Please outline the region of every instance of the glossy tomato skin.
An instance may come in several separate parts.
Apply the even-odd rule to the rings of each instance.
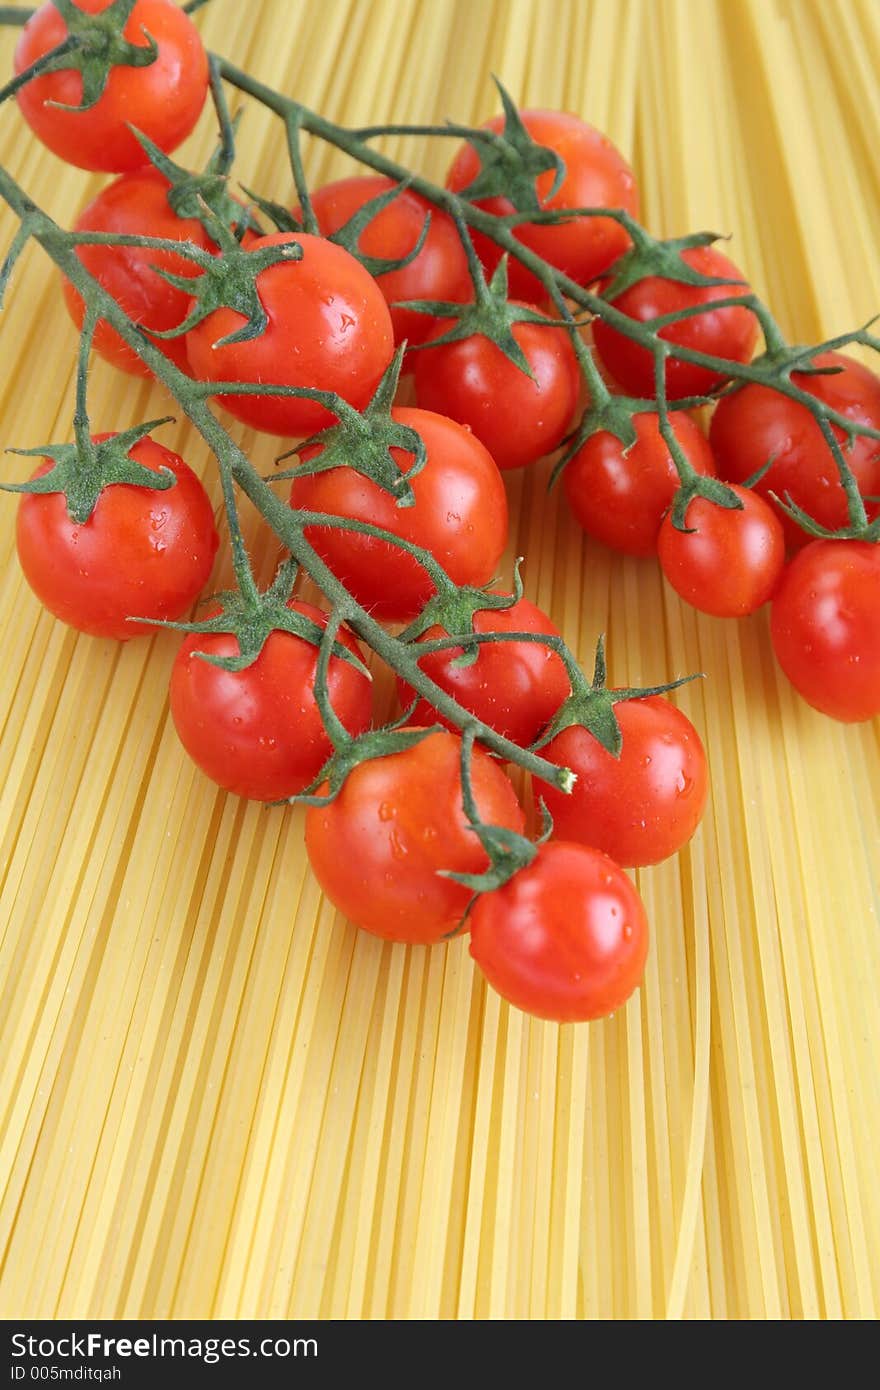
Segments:
[[[156,61],[142,68],[120,65],[111,70],[104,92],[94,106],[84,111],[62,110],[62,106],[79,104],[83,94],[81,73],[69,68],[37,77],[20,89],[17,99],[23,115],[40,140],[64,160],[85,169],[124,173],[146,165],[146,155],[126,124],[131,122],[166,152],[172,152],[192,130],[204,105],[208,83],[207,57],[199,33],[189,16],[172,0],[138,0],[124,28],[124,38],[143,47],[145,29],[159,45]],[[66,38],[67,25],[53,3],[43,3],[24,27],[15,52],[14,69],[18,74]],[[73,0],[77,8],[90,14],[108,9],[113,0]]]
[[[416,355],[415,379],[416,397],[419,406],[445,414],[468,427],[487,448],[501,470],[524,467],[555,449],[561,443],[577,405],[581,378],[571,339],[565,329],[525,322],[514,323],[512,331],[532,370],[531,378],[507,357],[499,347],[481,334],[434,347],[428,346]],[[440,322],[432,332],[435,337],[447,330],[448,323]]]
[[[746,307],[735,306],[710,310],[666,326],[659,330],[659,336],[670,343],[736,362],[747,363],[753,355],[758,337],[758,320]],[[701,288],[654,276],[636,283],[613,300],[613,307],[637,321],[643,322],[692,306],[749,293],[748,285],[723,285]],[[655,396],[654,361],[652,353],[598,318],[593,325],[595,347],[606,368],[625,391],[648,400]],[[666,390],[669,401],[708,393],[726,379],[723,374],[671,357],[666,362]],[[687,249],[681,259],[704,275],[743,281],[742,271],[712,246]]]
[[[210,501],[198,477],[179,456],[147,437],[131,448],[131,458],[157,472],[163,468],[174,471],[176,484],[162,491],[115,483],[102,490],[91,518],[82,525],[70,520],[63,494],[22,494],[17,517],[17,547],[22,568],[31,588],[46,608],[67,624],[89,634],[123,640],[156,631],[147,625],[127,621],[128,615],[165,620],[179,619],[188,611],[208,581],[219,542]],[[48,459],[36,470],[34,477],[49,471]]]
[[[785,559],[785,545],[782,524],[765,499],[746,489],[732,486],[743,505],[742,510],[725,509],[702,497],[695,498],[689,505],[685,519],[688,530],[682,533],[673,526],[670,515],[663,521],[658,540],[658,554],[664,574],[677,593],[699,611],[718,617],[744,617],[754,612],[771,598],[781,575]]]
[[[553,840],[539,847],[535,859],[498,890],[480,895],[471,914],[471,955],[493,988],[516,1007],[536,1017],[559,1022],[582,1022],[608,1015],[625,1003],[641,982],[648,946],[648,926],[642,900],[622,869],[600,850],[577,843]]]
[[[868,542],[815,540],[796,555],[784,573],[771,608],[771,635],[774,651],[781,668],[803,698],[816,709],[842,722],[862,722],[880,714],[880,545]]]
[[[428,214],[431,220],[422,250],[407,266],[378,276],[376,280],[389,306],[397,345],[405,340],[411,345],[424,341],[434,322],[430,316],[394,306],[396,301],[419,299],[458,302],[471,298],[472,287],[463,246],[451,218],[408,188],[369,222],[359,238],[359,249],[367,255],[392,260],[407,256],[417,244]],[[379,176],[363,176],[344,179],[323,186],[311,193],[312,206],[322,233],[329,237],[353,217],[364,204],[394,186],[392,180]]]
[[[293,507],[368,522],[430,551],[457,584],[484,585],[494,577],[507,540],[508,508],[502,477],[484,446],[462,426],[435,413],[413,408],[394,407],[393,419],[416,430],[426,444],[428,463],[412,481],[415,505],[399,508],[390,495],[352,469],[341,468],[293,480],[290,497]],[[417,561],[388,542],[342,530],[308,527],[305,534],[318,553],[364,607],[383,620],[405,621],[415,617],[434,592],[433,584]],[[413,456],[394,448],[394,459],[405,472],[411,465]],[[304,461],[314,456],[314,448],[303,452]]]
[[[318,649],[306,640],[289,632],[272,631],[255,662],[243,671],[227,671],[203,661],[195,652],[218,656],[238,656],[238,639],[232,634],[187,634],[179,650],[172,672],[170,692],[171,713],[181,742],[196,764],[217,784],[239,796],[264,801],[280,800],[301,792],[314,780],[333,751],[313,695]],[[334,655],[328,669],[328,689],[333,708],[349,732],[357,735],[369,727],[371,708],[371,684],[363,673]],[[310,604],[294,598],[287,606],[325,628],[328,615]],[[360,654],[352,635],[341,628],[337,640],[355,654]]]
[[[618,702],[614,707],[622,733],[621,757],[614,759],[586,729],[570,725],[541,749],[541,756],[561,766],[568,766],[578,778],[568,796],[542,781],[534,781],[535,800],[543,799],[553,818],[555,837],[597,847],[628,868],[657,864],[678,851],[694,835],[704,810],[708,787],[706,755],[693,723],[664,697],[655,696]]]
[[[90,245],[78,247],[79,260],[139,326],[163,331],[180,325],[188,312],[190,297],[155,273],[156,267],[181,276],[197,275],[197,268],[182,256],[140,248]],[[192,243],[203,250],[215,249],[200,221],[178,217],[168,202],[169,181],[151,167],[123,175],[103,189],[78,217],[74,231],[147,236]],[[106,322],[99,320],[94,337],[95,349],[107,362],[131,374],[147,378],[152,375],[148,367]],[[189,371],[185,338],[156,340],[156,345],[182,370]],[[75,324],[81,329],[84,316],[83,300],[69,281],[64,280],[64,299]]]
[[[773,459],[770,467],[755,485],[755,491],[769,500],[771,493],[784,500],[787,494],[825,528],[838,529],[849,524],[846,500],[832,452],[808,409],[769,388],[751,383],[719,402],[712,419],[709,435],[721,477],[740,484]],[[813,365],[840,368],[837,373],[826,375],[792,374],[792,382],[854,422],[880,429],[880,377],[860,363],[838,352],[817,354]],[[864,497],[880,496],[880,442],[861,435],[845,455]],[[800,549],[812,538],[783,513],[781,517],[789,549]],[[869,517],[876,517],[880,509],[876,502],[866,504]],[[836,438],[844,443],[843,431],[832,425]]]
[[[469,889],[440,875],[441,870],[478,874],[488,867],[488,859],[475,834],[468,829],[461,802],[460,739],[443,730],[430,735],[408,750],[359,764],[347,778],[337,798],[329,806],[309,808],[306,819],[306,846],[311,865],[326,895],[354,924],[373,934],[394,941],[426,944],[440,941],[458,926],[472,894]],[[522,832],[524,817],[512,786],[496,763],[477,748],[472,765],[473,788],[482,820]]]
[[[244,316],[229,308],[216,309],[186,335],[187,349],[192,373],[200,380],[263,382],[337,392],[358,410],[367,405],[393,355],[393,332],[388,308],[376,282],[350,253],[319,236],[280,233],[254,239],[247,248],[248,252],[294,240],[302,246],[302,260],[277,263],[258,274],[257,289],[269,320],[264,331],[250,341],[214,346],[245,323]],[[244,395],[218,397],[231,414],[252,428],[279,435],[304,436],[328,427],[335,419],[323,406],[307,399]]]
[[[679,486],[679,477],[669,450],[660,432],[658,416],[648,412],[633,416],[638,439],[627,452],[617,437],[603,430],[591,436],[575,454],[563,473],[564,491],[575,516],[588,535],[622,553],[642,557],[655,555],[661,524]],[[692,467],[702,475],[715,475],[712,452],[704,435],[690,417],[678,411],[670,416],[673,431]]]
[[[480,645],[477,660],[469,666],[456,666],[453,660],[463,652],[461,647],[425,656],[419,663],[423,672],[485,724],[524,747],[532,744],[570,692],[570,684],[561,658],[540,642],[500,642]],[[525,632],[560,637],[559,631],[548,616],[524,597],[506,609],[483,609],[474,615],[473,626],[476,633],[502,633]],[[449,723],[422,698],[410,718],[415,724]],[[402,679],[398,679],[398,692],[401,706],[407,710],[414,698],[414,692]],[[431,627],[419,640],[425,642],[440,639],[446,635],[440,627]]]
[[[574,115],[558,111],[538,109],[521,111],[522,122],[537,144],[556,150],[565,163],[565,178],[558,192],[545,206],[551,209],[594,207],[622,209],[637,217],[639,205],[637,185],[631,168],[606,136]],[[583,286],[602,275],[629,247],[629,236],[614,220],[598,217],[547,226],[525,224],[514,231],[517,238],[527,247]],[[456,192],[464,191],[480,171],[480,157],[470,144],[461,146],[447,175],[447,187]],[[511,258],[509,266],[511,295],[530,301],[547,297],[537,278]],[[475,232],[472,239],[486,270],[492,272],[500,259],[500,249],[487,237]],[[476,205],[496,215],[507,215],[515,210],[509,200],[501,196],[479,201]],[[553,170],[537,176],[536,189],[542,204],[553,184]],[[497,116],[485,124],[485,128],[501,133],[504,118]]]

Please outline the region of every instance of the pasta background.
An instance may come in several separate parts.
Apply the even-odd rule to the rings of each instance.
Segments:
[[[694,615],[662,584],[657,567],[613,556],[584,539],[542,467],[511,479],[511,557],[526,554],[525,591],[552,614],[586,665],[603,630],[614,684],[651,684],[699,669],[707,675],[677,697],[706,739],[714,796],[699,835],[677,860],[637,875],[654,931],[645,985],[626,1009],[604,1023],[559,1029],[512,1012],[474,976],[465,941],[431,951],[392,946],[355,931],[323,901],[303,856],[301,812],[244,804],[215,790],[185,759],[170,723],[165,690],[177,641],[169,634],[121,647],[77,636],[39,610],[14,560],[14,500],[0,504],[0,1316],[46,1317],[873,1318],[880,1302],[878,891],[880,788],[879,726],[840,727],[805,708],[774,668],[764,615],[732,625]],[[856,325],[880,309],[876,151],[880,146],[880,8],[865,0],[276,0],[215,0],[198,19],[208,44],[342,122],[482,120],[496,109],[493,70],[523,105],[564,106],[601,127],[636,162],[648,226],[671,235],[705,227],[734,234],[731,251],[794,340],[810,341]],[[75,338],[45,256],[27,249],[0,319],[2,444],[26,447],[70,437]],[[0,157],[39,202],[66,224],[103,181],[63,166],[31,139],[15,109],[0,113]],[[239,136],[244,181],[282,202],[292,195],[279,127],[250,103]],[[89,399],[94,423],[107,430],[166,413],[165,395],[95,362]],[[442,179],[448,145],[397,137],[385,148]],[[204,445],[181,423],[161,434],[220,494]],[[315,182],[347,172],[345,157],[312,147],[308,169]],[[183,153],[194,163],[212,148],[213,116],[207,111]],[[240,432],[257,465],[269,472],[276,441]],[[250,523],[267,576],[276,552]],[[9,72],[14,35],[1,33],[0,71]],[[22,460],[2,457],[2,477],[22,477]],[[3,246],[15,228],[1,212]]]

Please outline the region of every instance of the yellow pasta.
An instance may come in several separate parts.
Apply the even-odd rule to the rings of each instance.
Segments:
[[[301,812],[244,804],[217,791],[186,761],[167,716],[167,682],[176,640],[169,634],[119,649],[64,630],[31,597],[14,560],[14,501],[0,503],[0,1316],[44,1317],[651,1318],[876,1318],[880,1301],[878,1049],[880,1045],[880,743],[877,724],[843,728],[806,709],[774,668],[765,615],[727,626],[682,607],[651,564],[614,557],[582,536],[543,466],[509,479],[513,527],[504,567],[523,554],[526,593],[550,611],[585,665],[604,630],[614,684],[649,684],[699,669],[707,676],[677,696],[706,739],[713,799],[697,838],[675,861],[637,874],[654,933],[644,987],[613,1019],[564,1029],[521,1016],[484,988],[462,940],[437,950],[393,946],[356,932],[323,900],[304,859]],[[525,104],[567,107],[599,126],[636,161],[648,226],[668,235],[706,227],[734,236],[732,252],[792,337],[804,342],[855,326],[880,309],[880,193],[873,161],[880,142],[880,9],[869,0],[309,0],[214,0],[198,19],[208,44],[341,122],[482,120],[496,108],[491,71]],[[32,246],[20,261],[1,322],[3,443],[27,448],[70,435],[75,339],[46,259]],[[41,205],[67,224],[102,180],[63,166],[33,141],[14,108],[1,112],[0,157]],[[238,155],[248,183],[280,201],[294,199],[278,128],[264,110],[246,102]],[[107,430],[166,413],[165,395],[95,362],[89,400],[94,421]],[[442,179],[450,148],[404,136],[386,140],[389,153]],[[182,423],[162,435],[190,459],[220,501],[205,445]],[[331,149],[308,148],[312,179],[341,176],[351,163]],[[208,112],[183,152],[194,162],[208,154],[215,132]],[[275,441],[237,432],[259,468],[269,471]],[[0,72],[8,72],[15,35],[0,32]],[[22,460],[4,457],[2,477],[20,477]],[[15,224],[0,210],[4,247]]]

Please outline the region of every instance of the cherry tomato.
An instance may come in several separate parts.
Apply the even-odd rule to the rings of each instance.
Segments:
[[[495,574],[506,544],[508,516],[506,495],[500,473],[483,445],[465,428],[435,413],[413,408],[394,407],[393,419],[418,431],[427,449],[427,464],[411,482],[416,504],[399,508],[390,494],[351,468],[339,468],[293,480],[290,497],[292,507],[371,523],[431,552],[457,585],[485,586]],[[417,615],[435,590],[422,565],[391,543],[339,529],[307,527],[306,535],[319,554],[363,606],[382,619],[405,621]],[[391,451],[399,467],[407,472],[413,456],[395,448]],[[315,457],[315,448],[303,451],[303,461]]]
[[[92,245],[79,247],[77,253],[84,266],[114,298],[130,318],[140,326],[162,331],[176,327],[186,317],[191,297],[153,272],[156,267],[185,277],[197,274],[199,269],[182,256],[134,247]],[[204,250],[216,249],[199,220],[178,217],[168,202],[169,181],[152,166],[120,177],[103,189],[78,217],[74,230],[81,231],[147,236],[192,243]],[[95,350],[113,365],[136,376],[151,377],[150,369],[103,319],[97,325],[94,340]],[[186,343],[182,337],[155,341],[157,346],[182,370],[189,371]],[[63,283],[65,301],[77,328],[81,328],[84,316],[83,300],[69,281]]]
[[[677,531],[668,515],[659,531],[658,554],[665,577],[680,596],[699,611],[719,617],[740,617],[753,613],[773,595],[786,559],[782,524],[767,502],[750,491],[733,485],[732,489],[744,504],[742,510],[726,509],[698,496],[689,505],[686,517],[687,532]]]
[[[788,493],[796,504],[829,530],[848,525],[846,498],[832,452],[808,408],[767,387],[750,383],[719,402],[712,418],[710,436],[720,476],[734,482],[743,482],[773,459],[771,466],[755,485],[755,491],[768,499],[771,493],[784,500]],[[880,429],[880,377],[855,360],[835,351],[816,355],[812,364],[842,369],[831,375],[792,374],[791,381],[853,422]],[[846,449],[843,431],[834,426],[834,435],[844,445],[847,461],[865,498],[880,495],[880,442],[863,435],[856,438],[851,449]],[[787,545],[795,550],[808,543],[811,537],[783,513],[782,518]],[[866,504],[869,517],[875,517],[880,509],[876,502]]]
[[[218,346],[219,341],[246,323],[245,316],[229,308],[216,309],[186,335],[190,367],[199,380],[261,382],[334,391],[359,410],[368,403],[393,354],[393,332],[388,308],[376,282],[350,253],[321,237],[280,233],[253,239],[247,251],[294,240],[302,246],[302,260],[277,263],[257,275],[257,290],[269,319],[264,331],[252,339]],[[334,422],[334,417],[322,406],[306,399],[245,395],[219,397],[231,414],[256,429],[281,435],[300,436],[320,431]]]
[[[125,173],[146,164],[143,150],[127,126],[130,121],[164,151],[172,152],[192,130],[204,105],[208,83],[207,57],[199,33],[189,16],[172,0],[138,0],[123,30],[124,38],[139,47],[146,46],[145,31],[154,39],[159,51],[155,61],[143,67],[120,65],[113,67],[102,95],[88,110],[68,110],[82,101],[82,75],[72,67],[37,77],[20,88],[17,99],[24,118],[41,141],[64,160],[85,169]],[[64,40],[68,32],[66,23],[53,3],[43,3],[23,28],[14,56],[15,73],[22,72]],[[113,0],[73,0],[78,9],[95,15],[109,8]]]
[[[758,339],[758,320],[746,307],[734,306],[705,311],[661,328],[658,335],[669,343],[743,364],[751,359]],[[748,284],[698,287],[652,275],[630,287],[613,300],[613,307],[640,323],[683,309],[749,293]],[[654,359],[651,352],[598,318],[593,325],[594,342],[598,353],[608,370],[626,391],[638,397],[655,397]],[[671,357],[666,361],[666,391],[669,401],[707,393],[726,380],[726,375]],[[742,272],[713,246],[684,250],[682,260],[706,276],[743,280]]]
[[[578,777],[568,796],[540,780],[534,783],[535,800],[543,799],[554,821],[554,836],[598,847],[627,868],[657,864],[678,851],[693,836],[704,810],[708,786],[705,751],[695,728],[685,715],[662,696],[621,701],[614,706],[622,735],[622,751],[616,759],[582,726],[568,726],[541,749],[541,756],[558,765],[569,767]]]
[[[194,653],[201,652],[215,656],[238,656],[239,640],[232,634],[188,634],[179,649],[172,672],[170,693],[171,713],[182,744],[199,767],[220,786],[240,796],[271,802],[299,793],[313,781],[333,751],[313,695],[318,649],[304,638],[278,629],[271,633],[253,665],[234,673],[205,662]],[[332,656],[328,671],[328,688],[332,707],[350,733],[359,734],[369,727],[371,708],[371,684],[364,674],[340,658]],[[287,606],[324,628],[328,616],[311,604],[293,598]],[[353,653],[359,654],[356,642],[344,628],[336,639]]]
[[[560,443],[573,416],[578,400],[581,373],[566,329],[518,321],[511,330],[531,369],[531,378],[510,360],[498,346],[481,334],[422,350],[418,355],[414,374],[418,405],[445,414],[467,426],[486,446],[502,470],[523,467],[555,449]],[[432,332],[439,337],[449,326],[441,321]]]
[[[641,983],[648,946],[648,925],[642,901],[626,874],[605,853],[578,843],[551,841],[539,847],[535,859],[499,889],[480,895],[471,914],[471,955],[494,989],[517,1007],[537,1017],[560,1022],[580,1022],[608,1015],[624,1003]]]
[[[17,551],[27,581],[44,606],[68,625],[93,635],[123,639],[156,631],[147,625],[125,621],[129,615],[170,621],[185,615],[208,581],[219,542],[210,501],[198,477],[179,456],[147,437],[132,447],[130,457],[151,470],[171,469],[177,478],[173,486],[161,491],[128,484],[112,484],[102,489],[92,516],[82,525],[71,520],[63,493],[22,494],[17,518]],[[47,472],[51,465],[48,459],[37,468],[34,477]]]
[[[472,288],[465,253],[454,223],[448,216],[408,188],[371,220],[359,238],[359,249],[368,256],[390,260],[404,258],[416,246],[428,214],[431,220],[423,246],[416,258],[401,269],[379,275],[376,280],[389,306],[397,345],[406,339],[411,345],[425,340],[434,322],[430,316],[393,306],[396,301],[419,299],[458,302],[471,298]],[[322,233],[328,237],[340,229],[367,202],[394,186],[393,181],[379,176],[350,177],[324,186],[311,193],[312,205]]]
[[[556,195],[544,204],[555,177],[554,169],[536,176],[537,198],[549,209],[596,207],[620,209],[638,216],[638,191],[632,170],[608,138],[572,114],[549,110],[527,110],[520,113],[524,126],[537,144],[554,150],[565,163],[565,177]],[[618,223],[605,217],[579,219],[556,225],[523,224],[514,234],[528,248],[583,286],[598,278],[629,246],[629,237]],[[447,187],[458,193],[474,181],[480,170],[480,157],[471,144],[462,145],[447,175]],[[538,279],[511,258],[509,269],[511,294],[530,301],[546,297]],[[486,269],[491,272],[500,260],[500,249],[487,237],[475,232],[473,242]],[[496,215],[508,215],[516,210],[508,199],[501,196],[478,201],[476,205]],[[500,115],[485,123],[485,128],[501,133],[505,121]]]
[[[785,570],[771,608],[771,636],[775,654],[786,676],[810,705],[842,722],[861,722],[880,714],[880,544],[864,542],[816,540],[803,549]]]
[[[414,943],[438,942],[458,927],[471,896],[471,890],[441,875],[440,870],[477,874],[488,868],[488,857],[464,817],[460,776],[460,739],[440,730],[402,752],[361,763],[349,775],[336,799],[328,806],[309,808],[306,819],[306,847],[312,867],[326,895],[354,924],[384,939]],[[481,820],[522,832],[524,817],[512,786],[496,762],[475,748],[472,766],[473,789]]]
[[[504,641],[479,645],[477,660],[468,666],[457,666],[454,659],[462,654],[462,647],[427,655],[419,661],[422,671],[484,723],[525,748],[534,742],[571,690],[563,662],[555,652],[540,643]],[[473,626],[476,633],[504,633],[523,632],[559,636],[558,629],[542,610],[523,597],[507,609],[483,609],[474,614]],[[415,724],[449,723],[422,698],[410,718]],[[408,708],[416,694],[402,679],[397,680],[401,706]],[[440,639],[446,635],[439,626],[429,628],[419,641],[425,642]]]
[[[577,452],[562,473],[566,495],[576,518],[588,535],[622,553],[643,557],[655,554],[662,518],[671,504],[680,479],[659,427],[658,417],[651,412],[633,416],[637,439],[628,451],[614,435],[603,430],[591,436]],[[679,412],[670,416],[673,432],[692,467],[702,475],[715,475],[714,463],[708,441],[688,415]]]

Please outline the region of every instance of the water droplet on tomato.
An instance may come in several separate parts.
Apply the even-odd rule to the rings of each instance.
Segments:
[[[385,802],[379,804],[378,813],[380,820],[386,822],[394,818],[396,811],[395,805]]]
[[[676,791],[679,796],[687,794],[693,786],[693,779],[689,778],[680,770],[676,778]]]

